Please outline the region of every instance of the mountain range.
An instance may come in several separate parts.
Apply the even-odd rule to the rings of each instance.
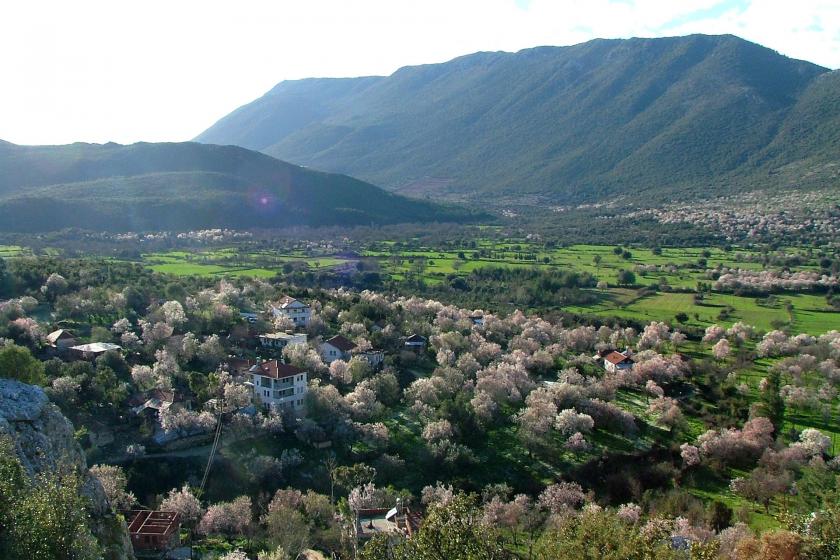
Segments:
[[[802,188],[837,183],[840,156],[840,72],[791,58],[734,36],[693,36],[653,39],[595,40],[568,47],[539,47],[516,52],[480,52],[443,63],[401,68],[390,76],[283,81],[260,98],[228,114],[195,139],[200,142],[238,145],[300,164],[348,174],[403,194],[489,201],[536,196],[563,203],[616,199],[657,201],[764,188]]]
[[[399,196],[362,181],[344,175],[319,172],[280,161],[264,154],[233,146],[217,146],[194,143],[77,144],[58,146],[20,146],[0,140],[0,231],[27,232],[53,231],[68,228],[108,231],[186,230],[208,228],[279,228],[287,226],[359,225],[466,220],[478,215],[462,209]]]

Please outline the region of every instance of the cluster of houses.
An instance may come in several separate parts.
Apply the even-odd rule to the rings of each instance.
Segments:
[[[300,416],[303,412],[309,374],[305,370],[277,359],[230,357],[225,362],[228,371],[252,390],[255,405]],[[177,513],[147,510],[126,511],[126,520],[135,553],[141,556],[162,557],[178,547],[181,521]],[[293,327],[283,332],[255,334],[258,350],[263,349],[269,354],[279,355],[288,346],[309,344],[308,335],[304,331],[311,323],[312,311],[309,305],[286,295],[277,303],[269,307],[267,314],[274,319],[287,319]],[[416,531],[420,521],[418,514],[398,504],[396,508],[360,511],[357,520],[357,536],[363,540],[379,532],[398,532],[409,535]],[[132,395],[127,403],[135,416],[157,424],[161,412],[192,408],[192,403],[174,390],[153,389]],[[50,352],[66,360],[93,360],[109,351],[122,351],[121,346],[110,342],[96,342],[82,343],[72,331],[65,329],[58,329],[47,336]],[[340,334],[319,342],[317,350],[325,364],[330,364],[338,360],[349,361],[354,358],[364,360],[374,371],[384,366],[385,352],[381,349],[361,348],[351,340]],[[427,346],[427,338],[414,333],[403,341],[403,349],[417,353],[423,353]],[[265,315],[251,311],[239,313],[245,322],[256,325]],[[158,427],[155,442],[162,432]],[[474,322],[481,321],[482,317],[475,317]]]
[[[290,412],[297,416],[302,415],[309,378],[307,371],[278,359],[252,359],[240,357],[229,357],[225,363],[229,372],[251,389],[255,405],[283,412]],[[284,332],[264,333],[256,334],[257,348],[278,356],[287,346],[309,343],[308,336],[304,331],[311,323],[312,311],[309,305],[293,297],[285,296],[278,302],[270,306],[266,314],[275,319],[287,319],[295,327]],[[119,345],[108,342],[81,343],[74,333],[66,329],[59,329],[49,334],[47,338],[51,351],[56,355],[69,360],[93,360],[107,352],[123,350]],[[382,349],[360,348],[352,341],[340,334],[319,343],[317,350],[326,365],[338,360],[349,361],[354,358],[364,360],[375,371],[384,365],[385,353]],[[132,396],[129,400],[131,411],[138,417],[144,417],[155,422],[161,412],[192,408],[193,404],[174,391],[152,389]],[[426,349],[427,339],[415,333],[404,340],[404,349],[421,354]],[[264,316],[257,312],[241,312],[242,319],[254,325]]]
[[[308,384],[308,372],[277,359],[267,360],[231,357],[227,361],[227,367],[232,374],[243,377],[252,389],[255,401],[265,407],[281,411],[290,411],[300,415]],[[291,345],[308,343],[307,333],[297,332],[308,327],[312,316],[311,306],[289,296],[284,296],[278,303],[270,306],[270,315],[275,319],[288,319],[295,327],[285,332],[257,334],[260,348],[273,351],[281,351]],[[374,371],[384,366],[385,352],[380,349],[361,349],[352,341],[341,335],[336,335],[318,344],[318,351],[323,361],[328,365],[337,360],[348,361],[355,357],[366,361]],[[419,353],[426,349],[427,339],[415,333],[404,340],[405,349]],[[260,318],[259,314],[251,312],[241,312],[242,318],[255,324]]]

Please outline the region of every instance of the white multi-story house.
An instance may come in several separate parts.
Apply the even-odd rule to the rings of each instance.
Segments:
[[[289,345],[298,344],[307,344],[307,335],[304,333],[289,334],[291,333],[269,333],[265,334],[259,335],[259,340],[262,347],[267,348],[271,348],[281,350]]]
[[[271,408],[279,411],[288,410],[300,415],[303,411],[304,400],[307,390],[308,375],[306,371],[293,365],[280,363],[277,359],[258,363],[249,369],[255,401],[260,403],[266,408]]]
[[[304,328],[308,326],[311,319],[311,307],[303,302],[289,296],[284,296],[276,305],[272,305],[271,312],[275,319],[280,318],[288,318],[297,327]]]

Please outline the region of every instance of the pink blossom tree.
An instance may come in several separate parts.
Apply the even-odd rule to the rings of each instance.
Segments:
[[[252,504],[249,496],[241,496],[230,502],[226,502],[215,504],[209,507],[203,516],[198,526],[198,532],[203,535],[218,534],[224,534],[232,536],[241,536],[248,530],[253,520],[252,515]]]
[[[722,338],[714,345],[712,350],[715,358],[716,359],[721,361],[726,359],[729,355],[731,351],[729,342],[726,338]]]
[[[572,482],[560,482],[546,487],[540,495],[538,500],[541,507],[551,513],[556,514],[570,509],[574,509],[582,505],[585,501],[586,497],[580,485]]]

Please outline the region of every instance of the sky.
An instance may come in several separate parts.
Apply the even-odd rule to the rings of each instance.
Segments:
[[[787,55],[835,69],[840,68],[840,0],[260,0],[1,0],[0,11],[0,139],[20,144],[60,144],[78,142],[188,141],[235,108],[257,98],[281,80],[311,77],[340,77],[390,74],[401,66],[439,62],[477,51],[513,51],[540,45],[571,45],[595,38],[658,37],[694,33],[735,34]]]

